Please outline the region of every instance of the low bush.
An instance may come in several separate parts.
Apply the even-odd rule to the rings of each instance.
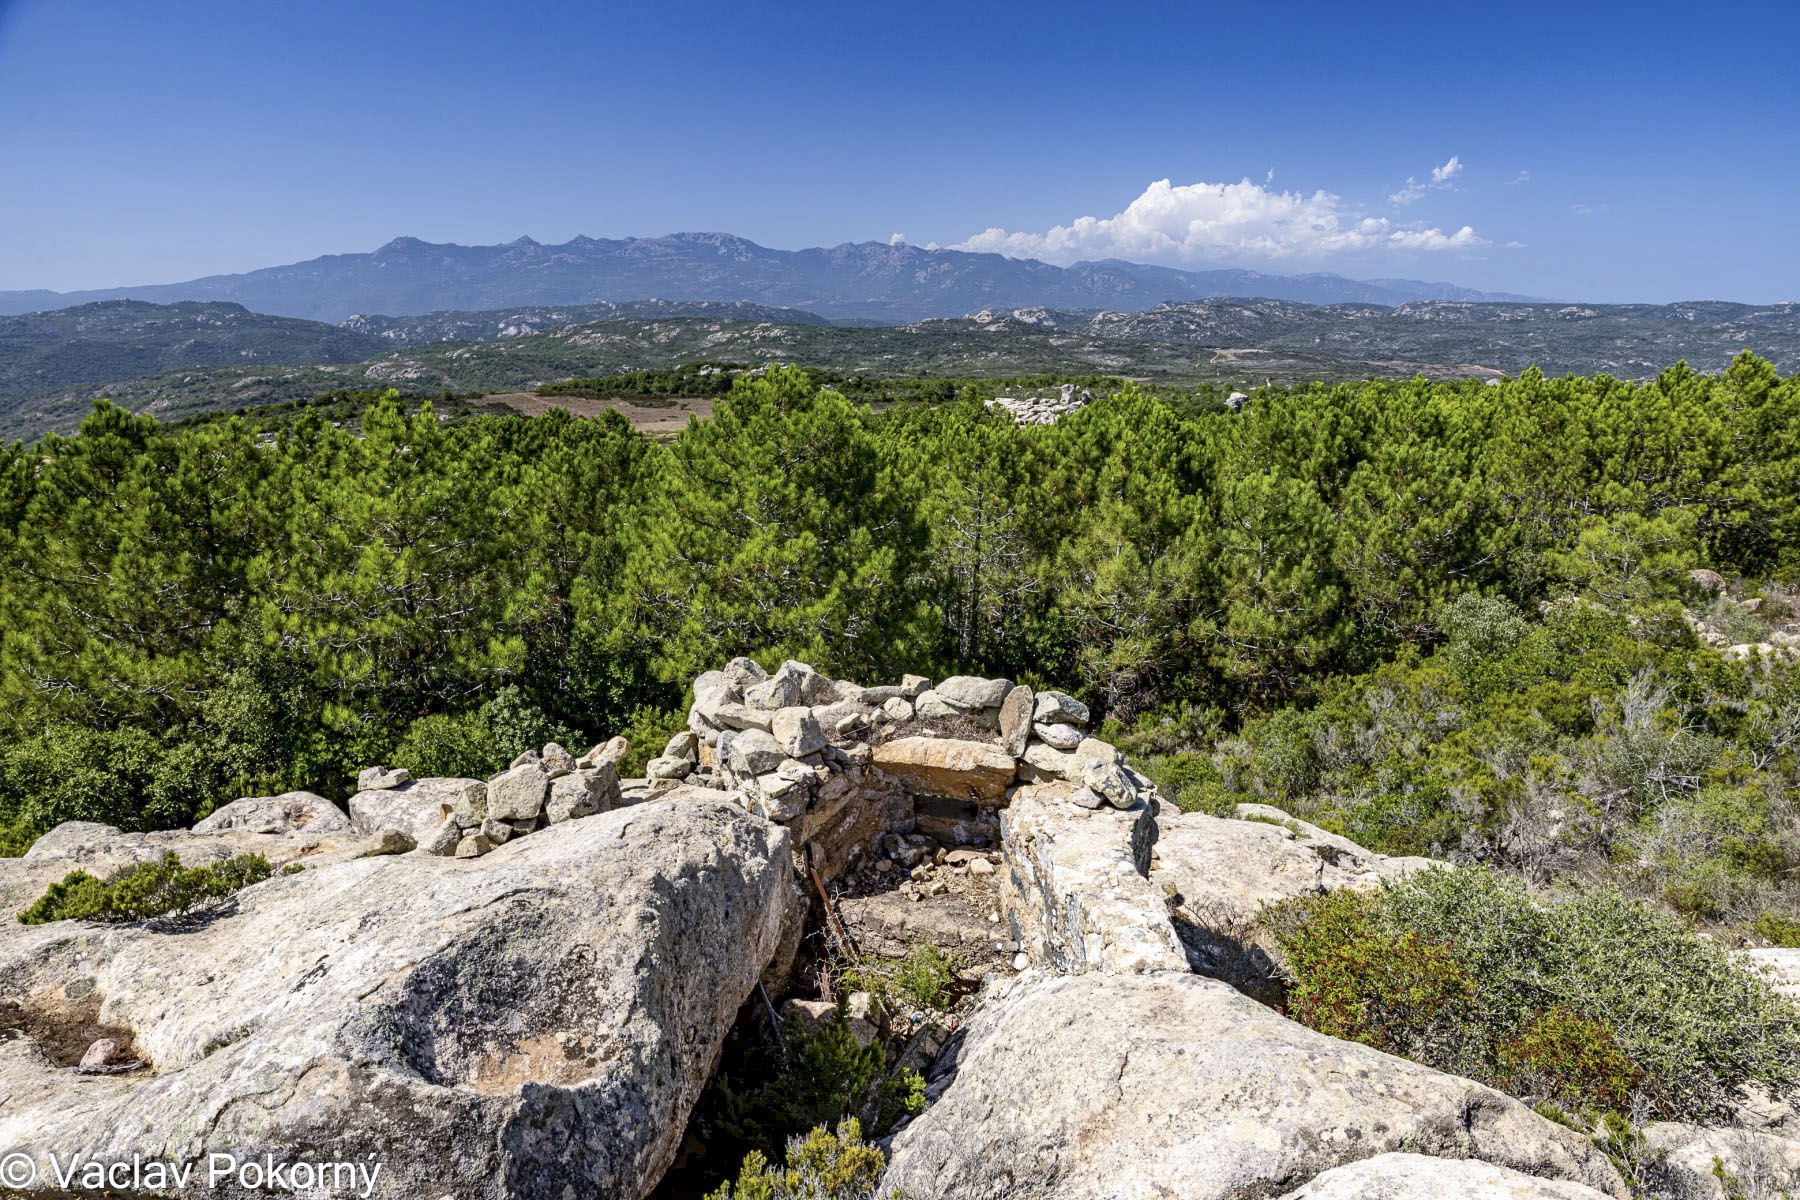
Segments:
[[[22,856],[42,833],[42,829],[22,819],[0,824],[0,858]]]
[[[912,946],[896,970],[893,980],[899,992],[916,1007],[928,1011],[942,1011],[948,1008],[951,1001],[951,988],[955,981],[955,963],[938,946],[929,942],[918,942]]]
[[[1761,914],[1751,927],[1751,934],[1772,946],[1791,948],[1800,948],[1800,920],[1773,911]]]
[[[1800,1093],[1800,1010],[1716,943],[1652,904],[1601,887],[1555,904],[1536,900],[1517,879],[1476,868],[1418,873],[1377,893],[1342,893],[1287,902],[1266,912],[1290,976],[1292,1015],[1316,1028],[1559,1104],[1616,1111],[1640,1107],[1663,1118],[1691,1121],[1721,1120],[1755,1086],[1778,1096]]]
[[[273,868],[261,854],[242,855],[204,867],[185,868],[176,854],[168,851],[159,861],[134,865],[101,880],[83,871],[73,871],[17,916],[21,924],[37,924],[69,919],[109,922],[130,922],[159,917],[184,917],[270,876]]]
[[[827,1020],[809,1035],[790,1021],[776,1038],[759,1025],[742,1025],[729,1036],[719,1068],[690,1120],[690,1131],[706,1149],[708,1161],[737,1162],[754,1150],[770,1161],[790,1140],[818,1127],[831,1128],[850,1118],[878,1137],[902,1117],[924,1108],[924,1079],[916,1072],[890,1070],[883,1044],[860,1045],[843,1019]]]
[[[885,1159],[879,1149],[863,1141],[860,1124],[853,1117],[839,1123],[834,1133],[819,1125],[803,1137],[794,1137],[787,1142],[785,1167],[772,1170],[764,1153],[754,1150],[746,1156],[735,1184],[728,1182],[707,1195],[707,1200],[874,1200]]]

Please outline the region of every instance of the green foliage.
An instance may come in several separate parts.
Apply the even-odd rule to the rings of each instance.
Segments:
[[[1294,979],[1287,999],[1294,1018],[1330,1036],[1362,1042],[1387,1052],[1429,1061],[1457,1056],[1476,985],[1449,946],[1382,921],[1379,897],[1346,889],[1317,899],[1297,901],[1265,913]]]
[[[394,763],[407,769],[417,778],[442,777],[486,778],[511,759],[496,751],[493,731],[483,708],[456,714],[437,713],[421,716],[409,725],[391,755]]]
[[[1287,903],[1270,916],[1293,977],[1292,1012],[1313,1027],[1408,1054],[1432,1065],[1566,1104],[1627,1110],[1629,1099],[1670,1120],[1719,1120],[1755,1086],[1779,1096],[1800,1093],[1800,1011],[1716,944],[1656,908],[1608,889],[1589,890],[1554,905],[1534,900],[1517,880],[1479,869],[1417,873],[1377,894],[1344,893]]]
[[[38,827],[28,824],[21,819],[0,826],[0,858],[22,856],[41,835],[43,831]]]
[[[852,1117],[839,1123],[834,1133],[819,1125],[804,1136],[788,1140],[785,1167],[772,1169],[761,1151],[752,1151],[746,1156],[735,1184],[728,1182],[709,1194],[706,1200],[875,1200],[885,1158],[879,1149],[863,1141],[860,1124]]]
[[[924,1108],[923,1080],[915,1071],[890,1071],[882,1044],[860,1045],[843,1019],[825,1021],[812,1034],[804,1034],[796,1024],[788,1023],[777,1040],[746,1029],[734,1033],[727,1043],[720,1067],[697,1107],[690,1127],[707,1147],[710,1161],[736,1161],[751,1151],[773,1156],[789,1139],[817,1126],[830,1127],[852,1117],[879,1137],[901,1118]]]
[[[70,919],[109,922],[133,922],[159,917],[185,917],[271,875],[273,869],[261,854],[241,855],[203,867],[185,868],[176,853],[167,851],[161,859],[127,868],[102,881],[82,871],[71,872],[17,917],[23,925]]]
[[[1754,936],[1772,946],[1791,948],[1800,947],[1800,920],[1773,912],[1765,912],[1758,917],[1751,927],[1751,931]]]
[[[1142,767],[1163,796],[1171,800],[1184,812],[1200,812],[1215,816],[1233,815],[1236,804],[1256,797],[1233,791],[1226,787],[1218,766],[1208,757],[1191,753],[1152,757]]]
[[[1524,374],[1499,386],[1390,380],[1262,389],[1244,413],[1221,412],[1209,398],[1092,378],[1095,402],[1047,427],[1020,427],[981,404],[1006,381],[878,380],[858,375],[654,373],[629,384],[650,393],[724,387],[713,418],[655,445],[610,411],[596,418],[491,416],[383,395],[347,395],[264,424],[230,419],[172,430],[102,402],[77,435],[0,453],[0,821],[41,828],[76,815],[134,828],[181,824],[231,797],[303,787],[340,797],[360,766],[404,759],[413,770],[484,774],[528,746],[627,735],[647,755],[678,721],[690,677],[740,652],[772,663],[789,656],[864,682],[968,672],[1082,687],[1098,720],[1125,731],[1178,804],[1214,813],[1260,798],[1389,852],[1469,856],[1545,879],[1576,870],[1735,924],[1769,911],[1798,914],[1795,799],[1800,793],[1800,675],[1789,662],[1730,664],[1689,632],[1682,606],[1744,634],[1746,612],[1699,596],[1686,572],[1704,561],[1737,580],[1769,578],[1761,622],[1786,613],[1778,580],[1800,569],[1791,487],[1800,485],[1800,383],[1747,356],[1716,377],[1676,367],[1645,383]]]
[[[1556,1005],[1532,1019],[1497,1046],[1494,1061],[1507,1080],[1506,1089],[1517,1094],[1558,1096],[1593,1108],[1615,1112],[1623,1111],[1643,1074],[1618,1046],[1607,1026]]]
[[[951,999],[951,988],[955,980],[954,961],[933,942],[921,941],[911,946],[895,971],[894,982],[899,992],[916,1007],[928,1011],[942,1011],[948,1009]]]

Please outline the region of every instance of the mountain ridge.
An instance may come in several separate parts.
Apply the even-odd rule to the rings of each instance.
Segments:
[[[369,252],[325,255],[301,262],[171,283],[57,293],[44,290],[0,291],[0,315],[14,315],[107,300],[235,302],[261,314],[340,323],[358,315],[410,316],[441,312],[673,299],[684,301],[741,302],[808,311],[824,317],[902,324],[1000,307],[1142,310],[1164,303],[1247,295],[1305,303],[1370,303],[1390,306],[1417,300],[1542,301],[1417,280],[1360,281],[1326,273],[1286,276],[1236,269],[1192,271],[1110,259],[1060,266],[994,254],[875,242],[786,250],[771,249],[732,234],[696,231],[651,238],[602,239],[581,235],[557,245],[522,237],[498,245],[470,246],[399,236]]]

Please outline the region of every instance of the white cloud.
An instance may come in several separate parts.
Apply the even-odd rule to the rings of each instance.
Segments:
[[[1463,172],[1463,166],[1458,155],[1453,155],[1442,165],[1431,169],[1429,183],[1422,183],[1412,176],[1407,177],[1405,184],[1397,191],[1389,195],[1388,200],[1396,206],[1404,206],[1415,202],[1424,196],[1428,190],[1452,187],[1452,181]]]
[[[1576,215],[1596,215],[1605,213],[1610,210],[1610,204],[1604,203],[1594,204],[1576,203],[1570,205],[1570,211]]]
[[[1512,180],[1508,181],[1508,186],[1512,186],[1529,182],[1531,178],[1530,170],[1521,169],[1516,176]]]
[[[1110,257],[1141,261],[1193,262],[1251,258],[1280,259],[1322,258],[1360,252],[1450,250],[1484,246],[1489,243],[1466,225],[1451,232],[1367,216],[1349,209],[1339,196],[1322,190],[1309,194],[1273,190],[1245,179],[1233,184],[1203,182],[1174,187],[1167,179],[1153,183],[1122,212],[1107,218],[1087,216],[1038,234],[990,228],[951,248],[1061,263]]]
[[[889,243],[892,247],[905,244],[905,234],[898,232],[890,234]]]
[[[1412,177],[1408,177],[1405,185],[1398,191],[1389,196],[1390,202],[1398,207],[1410,204],[1421,198],[1426,193],[1426,188],[1415,181]]]

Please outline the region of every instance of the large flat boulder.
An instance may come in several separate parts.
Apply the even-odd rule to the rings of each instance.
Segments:
[[[1001,873],[1002,914],[1030,963],[1061,972],[1185,970],[1189,967],[1161,892],[1148,876],[1149,857],[1155,826],[1149,806],[1140,803],[1133,809],[1085,808],[1070,801],[1076,787],[1068,782],[1017,786],[1001,820],[1004,860]]]
[[[1491,1088],[1305,1029],[1221,983],[1190,974],[1087,975],[1032,978],[1029,973],[985,1002],[937,1063],[928,1108],[895,1136],[881,1194],[892,1188],[938,1200],[1161,1200],[1220,1200],[1283,1195],[1336,1167],[1395,1150],[1444,1159],[1475,1159],[1532,1176],[1581,1183],[1616,1198],[1629,1195],[1614,1169],[1592,1142]]]
[[[1683,1200],[1738,1200],[1796,1196],[1800,1191],[1800,1142],[1764,1131],[1739,1128],[1711,1128],[1661,1121],[1642,1128],[1646,1146],[1654,1161],[1652,1194],[1679,1197]]]
[[[39,926],[0,925],[0,1014],[24,1034],[0,1041],[0,1144],[35,1155],[46,1180],[49,1157],[204,1159],[209,1153],[382,1163],[379,1195],[393,1197],[644,1197],[676,1154],[689,1111],[715,1065],[724,1035],[799,907],[785,832],[723,803],[661,801],[563,823],[469,861],[412,855],[333,861],[248,888],[208,924],[180,931],[68,922]],[[91,1033],[115,1039],[147,1068],[100,1076],[66,1070]]]
[[[409,834],[420,844],[426,844],[445,817],[461,808],[470,825],[478,825],[485,814],[487,787],[483,781],[465,778],[424,778],[408,780],[393,788],[361,791],[352,796],[349,804],[352,823],[357,833],[368,836],[385,829],[396,829]]]
[[[1584,1184],[1566,1180],[1546,1179],[1474,1159],[1447,1159],[1407,1153],[1387,1153],[1326,1171],[1281,1200],[1603,1200],[1607,1194]]]
[[[917,736],[896,739],[874,747],[872,763],[911,791],[966,799],[989,806],[1001,804],[1018,767],[1015,758],[993,743]]]
[[[309,791],[292,791],[275,796],[240,798],[222,806],[192,827],[194,833],[215,833],[235,829],[256,833],[311,832],[317,834],[340,833],[351,829],[351,820],[330,800]]]
[[[1800,948],[1764,947],[1739,951],[1742,958],[1764,974],[1771,982],[1777,991],[1793,999],[1800,1000]]]
[[[361,836],[350,828],[329,833],[301,832],[265,833],[238,827],[211,833],[198,833],[188,830],[129,832],[94,822],[66,822],[47,832],[19,859],[0,858],[0,933],[6,929],[14,914],[35,901],[49,886],[78,870],[100,878],[140,864],[159,860],[172,851],[188,866],[203,866],[243,854],[261,854],[276,868],[299,862],[309,865],[345,860],[361,852]]]
[[[1273,944],[1257,917],[1264,904],[1323,894],[1342,888],[1370,888],[1431,864],[1431,860],[1386,857],[1264,805],[1243,805],[1244,817],[1222,818],[1199,813],[1183,814],[1166,805],[1159,811],[1151,879],[1173,896],[1175,927],[1194,970],[1227,981],[1267,1003],[1277,1002],[1281,991],[1273,956]]]

